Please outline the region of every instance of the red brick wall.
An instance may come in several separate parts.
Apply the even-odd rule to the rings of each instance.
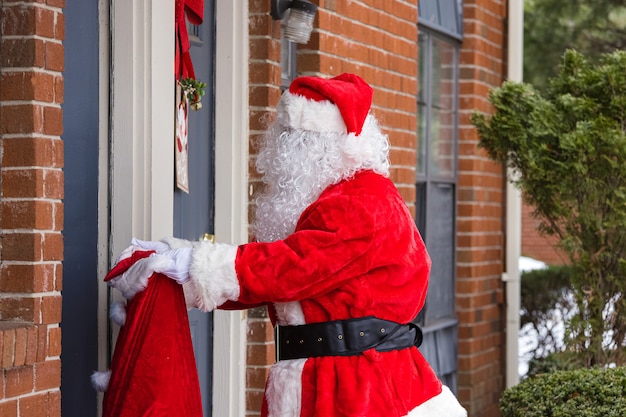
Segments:
[[[249,201],[253,202],[257,192],[261,186],[260,177],[255,171],[254,166],[257,139],[264,131],[273,114],[281,94],[281,66],[280,23],[273,21],[270,15],[270,2],[254,0],[249,2],[249,86],[250,168],[250,190]],[[265,308],[248,309],[248,334],[246,380],[246,416],[256,416],[260,414],[265,383],[271,366],[274,362],[273,330]],[[251,205],[249,212],[252,220],[254,209]]]
[[[1,168],[0,221],[2,246],[0,256],[0,368],[2,378],[0,385],[0,415],[4,417],[61,416],[60,410],[61,296],[63,246],[62,236],[63,220],[63,144],[60,137],[62,132],[63,70],[64,61],[62,40],[64,36],[63,0],[33,1],[15,1],[5,0],[1,7],[0,114],[0,142]]]
[[[417,1],[404,1],[390,0],[383,2],[361,1],[324,1],[318,12],[316,19],[318,30],[313,33],[310,42],[302,47],[298,59],[298,69],[301,73],[328,76],[334,76],[344,72],[356,73],[363,77],[374,89],[372,112],[378,119],[383,129],[389,136],[392,148],[390,153],[391,167],[391,177],[401,194],[413,210],[416,196],[415,181],[417,115]]]
[[[549,265],[561,265],[568,262],[566,255],[553,247],[557,242],[557,238],[539,235],[538,228],[540,221],[531,215],[533,208],[523,203],[522,210],[522,236],[521,243],[522,245],[521,252],[523,256],[527,256],[544,262]]]
[[[502,167],[492,162],[477,148],[478,136],[468,118],[475,109],[486,112],[491,111],[487,98],[489,89],[500,85],[504,78],[505,66],[505,30],[506,2],[502,0],[465,0],[464,5],[464,40],[462,44],[460,74],[460,120],[457,240],[457,309],[459,321],[459,396],[471,416],[487,417],[500,415],[498,405],[499,399],[504,387],[504,315],[502,274],[504,253],[504,201]]]

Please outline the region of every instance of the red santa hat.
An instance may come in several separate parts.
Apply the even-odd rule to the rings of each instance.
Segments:
[[[278,106],[279,117],[290,128],[321,132],[336,132],[359,135],[371,107],[373,90],[362,78],[354,74],[345,73],[333,78],[327,79],[311,76],[297,77],[291,84],[289,90],[284,93]]]

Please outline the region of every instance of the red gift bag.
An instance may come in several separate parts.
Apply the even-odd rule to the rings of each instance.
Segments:
[[[110,369],[111,374],[107,390],[104,395],[103,410],[103,417],[203,417],[200,389],[185,301],[182,286],[162,274],[154,274],[150,279],[147,288],[133,297],[127,304],[125,324],[121,328],[116,344]],[[120,275],[139,259],[148,256],[153,252],[134,252],[131,257],[122,260],[107,274],[106,281]]]

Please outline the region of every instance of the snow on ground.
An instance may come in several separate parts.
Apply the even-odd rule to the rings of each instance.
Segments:
[[[520,377],[524,377],[528,371],[528,364],[533,355],[534,350],[537,348],[538,342],[538,333],[533,329],[531,324],[527,324],[520,329],[518,341],[518,371]],[[547,265],[543,262],[529,257],[521,256],[519,260],[519,267],[520,273],[533,270],[547,268]],[[563,323],[554,323],[555,328],[557,334],[560,334],[561,329],[564,329]]]
[[[537,349],[539,336],[531,324],[527,324],[520,329],[518,341],[518,370],[520,378],[525,377],[529,369],[528,365],[533,356],[533,352]],[[551,333],[554,337],[554,345],[546,347],[552,351],[559,351],[563,348],[565,336],[565,323],[566,319],[570,319],[576,311],[574,297],[571,292],[566,292],[564,296],[569,305],[574,306],[574,308],[567,312],[567,317],[563,317],[563,311],[557,308],[551,313],[555,320],[544,323],[545,327],[550,329]],[[548,268],[544,262],[532,258],[521,256],[519,260],[519,269],[520,273],[531,270]],[[603,314],[606,321],[613,313],[613,305],[619,296],[615,296],[605,307]],[[604,346],[608,348],[616,348],[612,338],[612,331],[606,331],[604,335]],[[614,363],[608,366],[613,367]],[[545,335],[541,335],[545,339]]]
[[[519,268],[520,272],[524,272],[532,270],[541,269],[546,269],[547,265],[543,262],[529,257],[521,256],[519,259]]]

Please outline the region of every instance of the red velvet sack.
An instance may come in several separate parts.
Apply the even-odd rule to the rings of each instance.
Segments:
[[[102,417],[203,417],[200,389],[185,301],[182,286],[161,274],[154,274],[149,281],[148,287],[143,291],[138,293],[127,303],[125,324],[121,328],[116,344],[111,365],[111,376],[104,397]],[[131,257],[122,260],[106,275],[105,282],[121,274],[139,259],[149,256],[152,252],[134,252]]]

